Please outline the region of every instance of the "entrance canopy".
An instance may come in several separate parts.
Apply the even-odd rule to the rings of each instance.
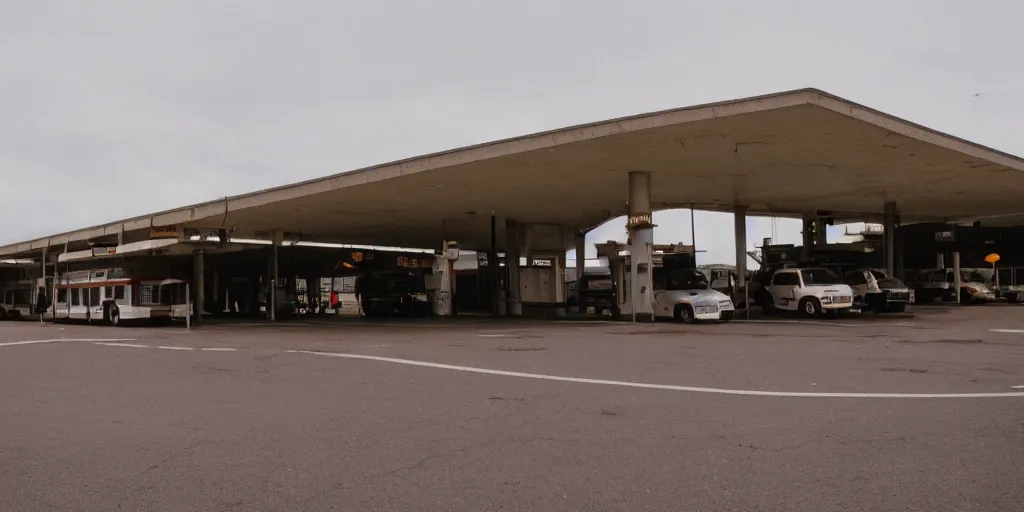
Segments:
[[[896,201],[902,222],[978,219],[989,225],[1024,211],[1024,160],[911,123],[811,88],[771,95],[665,111],[578,126],[432,154],[322,178],[120,221],[0,248],[0,258],[36,253],[43,247],[83,246],[87,241],[118,236],[146,238],[152,226],[231,228],[237,237],[268,238],[275,230],[303,240],[389,246],[438,247],[443,239],[459,241],[463,249],[489,246],[491,217],[585,229],[626,213],[628,171],[651,171],[653,209],[689,207],[727,212],[744,205],[750,215],[796,216],[818,210],[831,211],[838,221],[880,219],[886,201]]]

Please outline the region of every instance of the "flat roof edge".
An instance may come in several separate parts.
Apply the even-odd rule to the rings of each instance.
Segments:
[[[385,180],[435,169],[460,165],[620,134],[703,120],[774,110],[808,104],[818,106],[913,139],[955,151],[1013,169],[1024,171],[1024,160],[1019,157],[937,131],[853,102],[813,87],[763,95],[671,109],[582,124],[417,156],[291,184],[284,185],[135,217],[0,247],[0,256],[36,251],[49,247],[156,226],[193,223],[202,220],[221,217],[223,225],[230,212],[296,198]]]
[[[811,103],[838,113],[885,129],[891,132],[926,143],[968,155],[1019,171],[1024,171],[1024,158],[921,125],[910,121],[828,93],[817,89],[808,89],[816,96]]]

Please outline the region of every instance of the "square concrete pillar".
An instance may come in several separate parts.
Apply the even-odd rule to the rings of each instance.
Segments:
[[[819,248],[823,248],[827,243],[827,226],[823,218],[815,218],[814,223],[814,245]]]
[[[270,281],[267,296],[267,306],[269,319],[275,322],[276,318],[277,300],[277,286],[279,282],[279,263],[278,248],[283,242],[283,232],[279,231],[274,231],[272,241],[270,268]]]
[[[896,207],[896,203],[892,202],[887,202],[884,206],[884,215],[883,234],[884,238],[883,245],[886,271],[890,277],[895,277],[896,267],[895,263],[896,259],[895,255]]]
[[[202,324],[202,315],[205,308],[205,264],[204,251],[200,249],[194,253],[193,268],[193,279],[194,299],[193,310],[195,324]]]
[[[746,221],[746,208],[741,206],[735,208],[734,213],[735,260],[736,274],[736,282],[737,288],[733,291],[739,295],[733,297],[734,302],[739,302],[742,298],[745,308],[746,300],[746,291],[747,255],[746,250],[747,244]]]
[[[953,252],[952,258],[953,260],[954,284],[956,303],[961,303],[961,293],[960,295],[961,285],[960,252]]]
[[[801,260],[805,261],[810,260],[814,242],[814,237],[815,217],[810,214],[804,214],[802,218],[802,235]]]
[[[577,232],[574,237],[574,241],[576,258],[575,263],[577,284],[579,283],[585,272],[586,249],[586,232]]]
[[[567,315],[567,310],[566,303],[567,299],[565,274],[566,264],[566,255],[565,251],[561,251],[554,259],[555,269],[554,273],[556,289],[556,302],[560,304],[555,314],[560,317]]]

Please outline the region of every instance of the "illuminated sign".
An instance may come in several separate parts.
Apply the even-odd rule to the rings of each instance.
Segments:
[[[405,256],[399,256],[397,259],[397,266],[405,268],[433,268],[433,262],[431,258],[413,258]]]
[[[999,255],[1000,254],[992,253],[987,255],[984,259],[986,262],[994,265],[995,264],[1001,259]]]

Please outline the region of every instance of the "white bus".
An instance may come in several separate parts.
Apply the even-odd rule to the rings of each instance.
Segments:
[[[58,278],[51,310],[55,319],[83,319],[89,321],[100,321],[115,326],[124,320],[184,318],[189,309],[186,300],[187,282],[179,279],[133,278],[119,268],[112,268],[70,272]]]

